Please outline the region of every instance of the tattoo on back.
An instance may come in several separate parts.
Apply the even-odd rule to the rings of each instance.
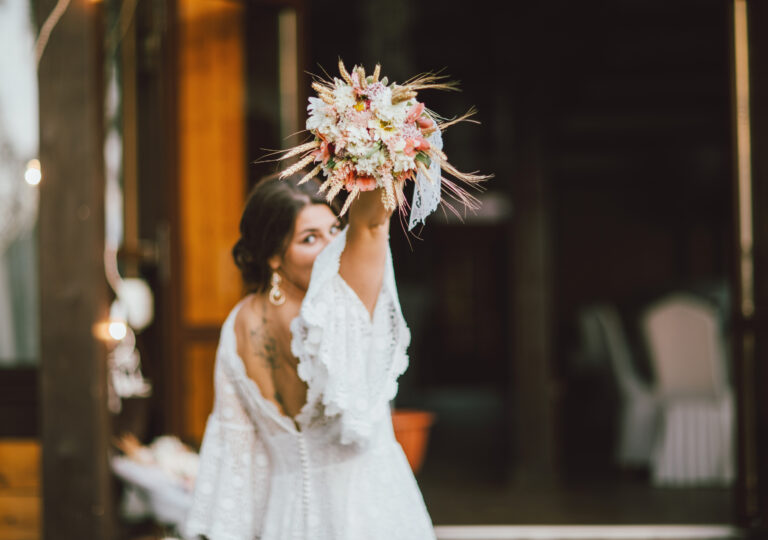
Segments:
[[[280,393],[276,390],[274,396],[276,402],[285,410],[285,404],[282,397]]]
[[[262,317],[260,329],[251,329],[249,332],[253,353],[264,361],[266,366],[274,370],[279,366],[280,361],[278,352],[276,339],[271,334],[268,328],[266,314],[266,302],[262,309]]]
[[[274,370],[278,367],[280,363],[275,339],[265,330],[251,330],[250,333],[253,350],[253,353],[264,361],[265,366]]]

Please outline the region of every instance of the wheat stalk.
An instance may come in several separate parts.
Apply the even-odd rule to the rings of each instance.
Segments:
[[[319,147],[321,143],[318,139],[313,141],[297,146],[287,151],[279,160],[283,160],[288,159],[309,150]]]
[[[346,212],[353,201],[358,195],[360,191],[359,185],[355,184],[348,196],[340,212],[339,217],[343,216]]]
[[[344,65],[343,61],[340,57],[339,60],[338,67],[341,75],[345,82],[346,82],[350,85],[353,85],[353,82],[351,78]]]
[[[344,186],[344,182],[341,177],[334,177],[329,190],[326,196],[326,200],[330,203],[338,194]]]
[[[314,168],[301,179],[298,183],[298,185],[304,184],[304,183],[308,181],[314,177],[319,173],[322,168],[322,164],[319,164]]]
[[[283,171],[280,175],[281,179],[288,177],[300,170],[311,163],[314,159],[314,154],[309,154],[305,156],[299,161],[290,167]]]

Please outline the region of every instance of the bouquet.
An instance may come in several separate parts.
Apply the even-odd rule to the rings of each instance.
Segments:
[[[415,183],[409,230],[435,210],[441,201],[457,214],[456,209],[443,197],[443,193],[466,208],[477,209],[478,201],[461,186],[442,176],[443,172],[468,185],[475,186],[491,176],[460,172],[451,165],[442,149],[442,132],[451,125],[466,120],[474,114],[474,108],[459,118],[448,120],[427,109],[417,98],[419,91],[429,89],[451,90],[457,88],[454,82],[444,82],[444,77],[429,73],[414,77],[404,84],[389,83],[386,77],[380,79],[380,65],[376,65],[373,75],[366,75],[363,67],[355,66],[351,73],[346,70],[343,61],[339,60],[340,77],[331,81],[318,79],[311,84],[318,96],[309,98],[306,128],[313,136],[313,141],[285,150],[279,160],[299,157],[298,161],[281,173],[281,178],[287,177],[311,165],[316,164],[300,181],[305,182],[321,173],[326,178],[319,188],[329,202],[344,189],[350,193],[339,215],[344,214],[359,192],[382,188],[382,202],[389,211],[408,208],[402,189],[409,179]]]

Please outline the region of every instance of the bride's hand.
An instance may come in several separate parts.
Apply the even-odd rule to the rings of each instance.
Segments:
[[[349,224],[357,227],[361,226],[371,228],[378,227],[387,224],[394,210],[387,210],[384,205],[382,199],[383,188],[377,188],[373,190],[360,192],[357,197],[352,203],[349,210]]]

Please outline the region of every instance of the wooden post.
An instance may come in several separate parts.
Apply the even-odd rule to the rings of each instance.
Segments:
[[[554,65],[557,28],[546,23],[542,5],[517,20],[519,32],[514,32],[520,46],[512,48],[518,51],[526,50],[522,43],[529,43],[535,54],[525,54],[515,59],[525,84],[516,89],[515,110],[520,111],[513,132],[521,134],[509,147],[517,147],[511,193],[515,209],[510,237],[512,258],[511,337],[512,417],[513,421],[512,440],[511,480],[517,487],[537,487],[558,482],[557,427],[557,390],[552,372],[555,335],[553,277],[553,248],[551,226],[553,207],[543,136],[547,119],[540,111],[551,109],[557,85],[552,70],[545,67]]]
[[[512,478],[516,485],[523,487],[547,485],[557,481],[554,398],[551,371],[553,350],[552,273],[550,226],[551,202],[539,155],[541,151],[536,137],[531,137],[525,164],[521,166],[514,195],[517,210],[512,227],[513,298],[513,344],[514,440],[515,458],[513,462]]]
[[[103,261],[104,235],[103,93],[103,16],[101,3],[86,0],[73,0],[53,30],[39,66],[40,150],[43,177],[40,188],[39,246],[41,321],[40,403],[43,474],[43,538],[109,539],[113,537],[108,457],[109,417],[106,405],[106,353],[104,343],[95,336],[96,325],[107,319],[108,303]],[[36,5],[38,25],[42,24],[56,4],[56,0],[39,0]]]
[[[764,538],[768,530],[768,396],[765,390],[768,377],[768,266],[768,217],[765,211],[768,204],[768,94],[768,19],[768,4],[758,1],[737,2],[734,14],[738,20],[742,9],[746,9],[746,20],[734,26],[734,52],[747,50],[748,72],[739,63],[738,55],[734,55],[734,74],[735,90],[734,125],[737,166],[736,171],[737,227],[736,256],[737,294],[734,300],[735,375],[738,400],[739,424],[739,455],[737,503],[739,523],[750,527],[750,538]],[[748,45],[738,41],[748,37]],[[744,106],[748,102],[748,117]]]

